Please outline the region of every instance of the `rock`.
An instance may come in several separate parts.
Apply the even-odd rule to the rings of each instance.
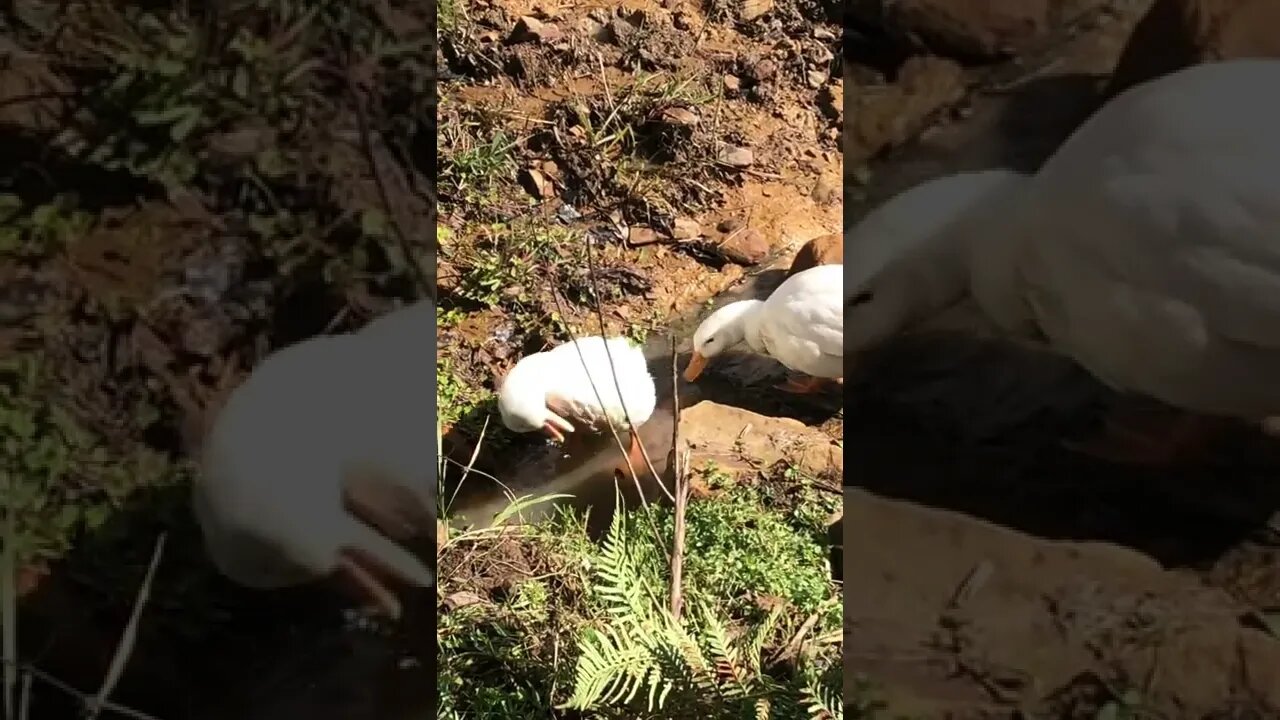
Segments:
[[[763,16],[774,8],[774,4],[773,0],[738,0],[738,16],[741,21],[745,22],[749,22]]]
[[[621,18],[615,18],[608,24],[608,34],[612,42],[619,45],[627,43],[633,37],[637,31],[637,27],[626,20]]]
[[[851,12],[856,19],[886,28],[890,34],[906,45],[944,55],[961,58],[993,59],[1023,50],[1040,38],[1049,30],[1051,22],[1051,0],[875,0],[852,2]]]
[[[785,277],[789,277],[806,269],[822,265],[843,263],[843,235],[839,233],[832,233],[813,238],[804,245],[797,253]]]
[[[641,247],[658,243],[661,239],[657,232],[651,228],[642,226],[631,226],[628,230],[627,242],[630,247]]]
[[[809,86],[815,89],[820,88],[826,83],[828,76],[828,72],[821,70],[811,70],[806,73],[806,79]]]
[[[1135,85],[1198,63],[1253,57],[1280,57],[1280,3],[1275,0],[1156,0],[1136,26],[1122,52],[1106,92],[1109,97]]]
[[[688,31],[696,25],[694,17],[690,12],[684,9],[679,9],[673,15],[673,25],[677,30]]]
[[[769,59],[763,59],[751,65],[748,70],[747,75],[749,79],[758,84],[766,82],[774,78],[778,72],[778,67],[777,63]]]
[[[750,149],[737,146],[727,145],[721,151],[719,157],[719,161],[723,164],[734,168],[743,169],[750,167],[754,162],[754,153]]]
[[[552,198],[555,194],[554,184],[540,169],[528,168],[520,172],[519,179],[522,186],[533,196],[542,199]]]
[[[731,95],[738,93],[741,89],[741,79],[736,76],[731,74],[728,74],[723,77],[723,87],[726,92]]]
[[[662,121],[667,124],[681,126],[692,126],[697,125],[700,121],[700,117],[694,112],[686,108],[680,107],[668,107],[663,110],[660,115]]]
[[[849,123],[848,150],[844,162],[858,164],[886,150],[903,144],[920,132],[935,113],[961,100],[965,93],[963,70],[955,61],[931,56],[917,56],[909,59],[902,65],[897,84],[875,88],[863,88],[855,100],[855,108]]]
[[[823,206],[831,205],[840,199],[842,190],[841,183],[836,179],[829,175],[822,175],[816,182],[810,195],[818,205]]]
[[[839,123],[843,114],[844,100],[844,86],[843,79],[837,79],[834,83],[822,89],[818,96],[820,110],[828,117]]]
[[[701,236],[701,227],[697,220],[686,217],[678,217],[673,221],[672,230],[672,237],[676,240],[687,240],[694,239]]]
[[[546,23],[529,16],[520,17],[508,39],[508,43],[513,44],[525,42],[550,43],[563,38],[563,32],[554,24]]]
[[[741,228],[745,227],[745,221],[740,217],[735,216],[722,220],[717,224],[716,229],[722,233],[730,233]]]
[[[726,259],[736,264],[748,266],[754,266],[765,260],[770,251],[770,246],[761,232],[753,228],[746,228],[738,232],[730,234],[718,247],[718,252]]]
[[[680,438],[693,449],[694,459],[713,458],[728,469],[752,469],[752,465],[746,462],[738,464],[734,458],[750,458],[761,466],[769,466],[781,460],[788,460],[805,473],[815,476],[837,476],[843,474],[843,450],[823,433],[794,419],[762,415],[748,410],[704,400],[683,409],[679,419]],[[727,360],[720,365],[728,365],[731,361]]]

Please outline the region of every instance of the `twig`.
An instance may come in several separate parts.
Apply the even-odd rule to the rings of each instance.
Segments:
[[[6,503],[3,509],[3,546],[0,558],[0,617],[0,638],[3,644],[1,659],[4,663],[3,673],[5,718],[15,718],[15,690],[18,677],[16,668],[17,652],[17,569],[15,512],[11,503]],[[5,497],[11,497],[12,476],[5,481]]]
[[[423,295],[433,301],[437,300],[435,286],[423,268],[414,257],[412,241],[400,222],[398,215],[393,205],[377,159],[372,137],[372,131],[361,93],[349,64],[344,76],[349,91],[352,97],[358,124],[362,151],[365,156],[381,202],[405,260]],[[426,243],[429,249],[434,238]]]
[[[803,645],[804,638],[815,627],[821,616],[820,612],[814,612],[809,615],[783,649],[770,660],[770,665],[775,665],[798,655]]]
[[[670,565],[671,580],[670,597],[671,612],[676,621],[680,622],[683,603],[683,592],[682,577],[686,527],[686,511],[689,494],[689,484],[685,475],[688,460],[682,461],[680,457],[679,432],[680,403],[678,389],[678,367],[675,336],[670,337],[673,410],[672,448],[670,452],[668,469],[674,492],[673,538]]]
[[[79,690],[49,673],[27,663],[21,662],[4,664],[14,666],[27,676],[40,681],[64,694],[79,700],[82,706],[87,708],[94,700],[93,696]],[[104,711],[135,720],[161,720],[154,716],[111,701],[103,701],[100,708]]]
[[[154,578],[163,554],[167,533],[162,533],[156,540],[151,560],[136,597],[133,608],[98,694],[87,701],[86,714],[88,720],[95,720],[107,703],[107,699],[118,683],[131,656],[136,642],[139,623],[148,600]]]

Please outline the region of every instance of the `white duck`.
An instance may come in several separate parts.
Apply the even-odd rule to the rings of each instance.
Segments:
[[[399,601],[388,585],[391,580],[425,588],[434,584],[433,570],[399,544],[426,534],[436,467],[434,440],[434,379],[428,371],[434,364],[435,306],[422,301],[376,320],[357,333],[316,338],[295,344],[270,355],[232,394],[213,422],[202,451],[202,473],[194,487],[193,506],[213,563],[232,580],[253,588],[278,588],[332,576],[345,579],[390,616],[399,617]]]
[[[1039,336],[1116,390],[1154,399],[1190,413],[1168,430],[1175,441],[1192,441],[1205,426],[1193,418],[1219,417],[1268,424],[1280,413],[1280,182],[1280,95],[1261,91],[1280,84],[1280,60],[1240,60],[1195,66],[1130,89],[1107,104],[1081,126],[1034,176],[1001,171],[943,178],[933,183],[969,191],[972,203],[937,210],[939,231],[925,239],[882,236],[883,248],[851,252],[891,253],[890,260],[870,263],[850,291],[851,351],[865,349],[971,294],[986,314],[1011,336]]]
[[[656,406],[656,390],[643,350],[624,338],[591,336],[522,358],[502,380],[498,398],[498,407],[505,426],[515,432],[542,431],[556,441],[564,443],[566,434],[582,430],[589,433],[610,433],[610,426],[629,434],[628,456],[634,469],[645,467],[637,429],[650,418]]]
[[[807,393],[816,391],[828,382],[843,380],[843,265],[822,265],[805,270],[789,277],[765,300],[750,299],[730,303],[718,309],[701,322],[693,337],[693,353],[684,373],[685,380],[692,381],[698,377],[710,359],[742,343],[755,353],[771,356],[789,369],[810,376],[802,380],[791,378],[782,388],[792,392]]]

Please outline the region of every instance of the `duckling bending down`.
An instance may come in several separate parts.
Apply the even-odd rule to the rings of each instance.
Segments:
[[[343,579],[392,618],[400,617],[400,605],[392,583],[428,588],[435,583],[432,569],[402,545],[426,535],[436,470],[434,439],[434,379],[427,370],[434,364],[434,306],[426,301],[386,315],[355,334],[313,338],[271,354],[229,397],[204,441],[201,473],[193,490],[193,506],[211,559],[222,573],[242,585],[262,589],[280,588],[328,577]]]
[[[568,434],[579,430],[597,434],[610,432],[610,425],[630,436],[627,455],[633,468],[645,468],[637,428],[651,417],[656,406],[656,390],[643,350],[624,338],[591,336],[524,357],[510,371],[502,381],[498,399],[498,407],[505,426],[515,432],[542,431],[557,442],[564,443]]]
[[[699,376],[710,359],[743,342],[754,352],[772,357],[791,370],[809,375],[805,380],[790,379],[780,388],[794,393],[813,393],[832,382],[841,383],[843,379],[843,265],[822,265],[802,271],[788,278],[765,300],[745,300],[728,304],[712,313],[698,326],[693,339],[693,353],[684,373],[685,380],[692,381]]]
[[[1258,423],[1266,430],[1280,413],[1280,186],[1275,180],[1280,164],[1280,94],[1259,94],[1256,88],[1280,85],[1280,60],[1258,59],[1216,62],[1191,67],[1124,91],[1087,120],[1033,176],[1006,173],[983,202],[972,205],[920,245],[883,237],[877,253],[894,255],[869,267],[852,292],[873,299],[850,309],[854,351],[869,347],[969,294],[1008,335],[1038,336],[1116,391],[1152,399],[1188,413]],[[933,182],[965,184],[954,176]]]

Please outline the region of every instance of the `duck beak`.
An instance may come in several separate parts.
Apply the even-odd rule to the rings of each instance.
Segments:
[[[339,555],[338,572],[349,592],[368,603],[381,614],[393,621],[398,621],[402,614],[402,606],[395,593],[386,586],[374,571],[356,551],[344,551]]]
[[[543,424],[542,429],[547,435],[559,443],[563,443],[565,439],[565,433],[570,433],[574,432],[574,427],[568,422],[554,413],[550,413],[547,421]]]
[[[693,382],[701,373],[707,364],[707,358],[695,350],[690,358],[689,362],[683,374],[684,379],[689,382]]]

